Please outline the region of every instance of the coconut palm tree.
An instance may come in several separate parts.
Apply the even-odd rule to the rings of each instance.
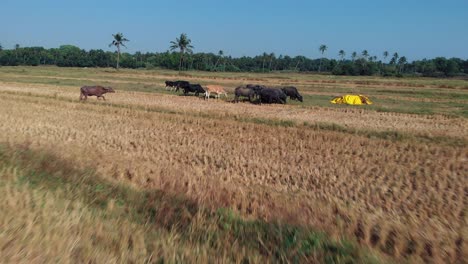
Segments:
[[[218,54],[218,58],[214,66],[214,70],[216,70],[217,65],[221,59],[223,55],[224,54],[222,50],[219,50]]]
[[[384,51],[383,54],[384,60],[385,62],[388,56],[389,56],[389,52],[388,51]]]
[[[17,59],[18,55],[18,50],[20,47],[20,45],[19,44],[15,44],[15,59]]]
[[[362,56],[367,60],[367,59],[369,55],[369,54],[367,50],[363,50],[362,52]]]
[[[112,34],[112,35],[114,39],[109,45],[109,47],[114,46],[116,46],[118,55],[117,59],[117,63],[116,68],[119,69],[120,51],[120,46],[126,47],[124,43],[130,41],[124,37],[122,33],[118,33],[116,34]]]
[[[391,62],[391,64],[396,64],[398,60],[399,56],[399,55],[396,51],[393,55]]]
[[[169,42],[171,43],[170,50],[172,51],[178,49],[179,49],[180,53],[179,72],[181,69],[184,53],[187,52],[192,53],[192,48],[194,48],[190,43],[192,42],[191,41],[187,36],[185,33],[182,33],[179,38],[177,38],[175,39],[177,40]]]
[[[403,56],[399,58],[398,62],[399,68],[400,66],[399,71],[400,74],[403,71],[404,67],[404,66],[407,62],[407,60],[405,56]]]
[[[351,56],[353,62],[355,60],[357,56],[357,52],[353,52]]]
[[[268,54],[265,52],[263,52],[262,57],[262,72],[264,72],[265,61],[267,58]]]
[[[340,56],[342,61],[343,61],[346,54],[344,50],[340,50],[339,52],[339,56]]]
[[[320,44],[319,50],[322,54],[322,56],[320,60],[319,69],[319,73],[321,70],[321,68],[323,56],[324,52],[329,48],[326,45],[322,44],[321,46]]]
[[[269,54],[269,60],[270,58],[269,67],[269,71],[272,71],[272,62],[275,57],[275,55],[273,52]]]

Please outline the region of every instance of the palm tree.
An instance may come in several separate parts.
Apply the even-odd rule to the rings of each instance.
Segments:
[[[219,50],[218,55],[218,60],[216,62],[214,66],[214,70],[216,71],[217,64],[218,64],[223,55],[224,54],[222,50]]]
[[[269,66],[269,71],[273,70],[272,69],[271,66],[272,68],[272,62],[275,57],[275,55],[273,52],[269,54],[270,59]]]
[[[344,50],[340,50],[339,52],[339,56],[340,56],[342,61],[343,61],[346,54]]]
[[[124,43],[125,42],[130,41],[124,37],[122,33],[116,33],[118,34],[113,34],[111,35],[115,38],[114,39],[110,45],[109,43],[109,47],[114,46],[116,46],[118,55],[117,60],[117,64],[116,68],[119,69],[120,51],[120,46],[126,47]]]
[[[399,59],[399,55],[396,51],[393,55],[393,56],[392,60],[393,64],[397,63],[398,57]]]
[[[398,65],[400,66],[399,72],[401,73],[403,71],[404,67],[404,66],[407,62],[407,60],[405,56],[401,56],[403,57],[400,57],[398,61]]]
[[[367,59],[369,55],[369,54],[367,50],[363,50],[362,52],[362,56],[367,60]]]
[[[352,61],[354,61],[355,60],[357,56],[357,52],[353,52],[351,56],[352,57]]]
[[[19,44],[15,44],[15,59],[17,59],[18,55],[18,50],[20,47],[20,45]]]
[[[263,52],[262,57],[262,72],[264,72],[264,69],[265,61],[268,55],[266,52]]]
[[[187,36],[185,33],[182,33],[179,38],[177,38],[175,39],[177,40],[169,42],[173,45],[170,46],[171,51],[178,49],[180,50],[180,54],[179,71],[181,70],[181,67],[184,53],[187,52],[192,52],[192,48],[194,48],[190,43],[192,42],[191,41]]]
[[[326,45],[322,44],[321,46],[320,44],[319,50],[322,54],[322,58],[320,60],[319,69],[319,73],[321,70],[321,68],[323,56],[324,52],[329,48]]]
[[[388,51],[384,51],[383,54],[384,60],[385,62],[388,56],[389,56],[389,52]]]
[[[3,49],[2,45],[0,43],[0,51],[4,50]]]

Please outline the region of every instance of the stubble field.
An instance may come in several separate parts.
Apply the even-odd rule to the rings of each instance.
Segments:
[[[403,259],[416,262],[461,262],[468,257],[467,237],[468,171],[468,82],[458,80],[356,78],[292,74],[265,74],[189,73],[182,77],[167,71],[143,71],[43,68],[0,68],[0,140],[7,150],[16,153],[27,147],[28,151],[53,153],[76,170],[92,169],[98,177],[112,185],[128,186],[137,192],[156,190],[185,199],[209,212],[216,212],[225,207],[246,221],[262,221],[266,223],[281,223],[321,231],[334,240],[347,239],[391,261]],[[183,79],[204,84],[222,84],[231,92],[238,85],[246,83],[293,84],[305,95],[305,104],[272,105],[236,104],[223,100],[204,100],[191,96],[182,96],[165,91],[163,82],[167,80]],[[178,246],[148,246],[147,238],[141,238],[139,247],[146,249],[142,256],[131,256],[133,260],[152,261],[158,255],[170,261],[202,261],[217,252],[229,252],[229,248],[204,244],[194,251],[188,242],[184,252],[177,251]],[[86,102],[79,102],[79,87],[85,84],[101,84],[113,86],[117,93],[106,95],[107,101],[98,101],[93,97]],[[346,93],[361,93],[369,95],[375,104],[371,106],[335,106],[327,103],[333,96]],[[13,193],[16,169],[3,168],[1,189],[12,196],[0,210],[11,210],[8,206],[25,195]],[[252,253],[240,244],[230,250],[237,250],[239,255],[218,258],[239,262],[245,254],[254,263],[275,259],[275,254],[266,250]],[[193,223],[198,217],[190,208],[177,215],[181,222]],[[178,234],[170,228],[159,235],[162,245]],[[77,254],[99,261],[86,246]],[[144,231],[132,231],[132,225],[125,223],[125,231],[144,237]],[[13,261],[17,252],[0,245],[0,252],[9,253]],[[157,215],[174,214],[169,208],[162,206]],[[92,222],[85,211],[82,226]],[[72,206],[72,214],[85,210],[80,206]],[[120,261],[131,259],[130,255],[115,258]],[[320,256],[314,255],[309,260],[321,261]],[[199,258],[183,258],[196,254]],[[16,191],[22,193],[27,191],[23,188]]]

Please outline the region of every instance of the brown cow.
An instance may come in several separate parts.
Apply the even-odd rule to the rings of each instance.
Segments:
[[[105,97],[103,95],[106,93],[115,93],[115,92],[112,87],[94,86],[84,86],[80,88],[80,101],[82,100],[86,100],[88,96],[97,96],[97,98],[98,100],[101,96],[105,101]]]
[[[218,85],[207,85],[205,91],[205,98],[208,99],[209,99],[210,95],[210,93],[215,93],[217,98],[219,99],[221,94],[224,94],[227,99],[227,93],[222,86]]]

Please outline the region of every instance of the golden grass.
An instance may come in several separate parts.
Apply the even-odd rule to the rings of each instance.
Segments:
[[[421,115],[379,112],[355,108],[298,107],[294,105],[280,106],[262,106],[201,100],[197,98],[126,91],[107,95],[108,101],[96,103],[91,97],[86,103],[78,103],[79,87],[8,83],[1,83],[0,88],[0,142],[19,143],[30,142],[34,149],[53,149],[66,160],[71,160],[77,168],[93,167],[103,177],[113,182],[127,184],[139,189],[152,190],[163,190],[173,194],[181,194],[213,210],[222,207],[232,208],[246,218],[285,222],[320,229],[337,238],[348,237],[400,260],[405,259],[417,262],[457,262],[468,257],[466,239],[468,235],[467,218],[468,147],[464,144],[456,146],[435,142],[436,137],[458,138],[465,142],[468,138],[468,123],[466,118],[454,118],[441,115]],[[312,129],[299,124],[329,123],[339,124],[347,129],[363,129],[378,133],[390,131],[428,138],[429,142],[410,140],[392,141],[333,131]],[[294,122],[292,126],[274,126],[261,124],[255,120]],[[126,232],[139,234],[139,228],[124,224]],[[82,228],[92,224],[101,218],[84,223]],[[99,260],[97,255],[86,253],[89,258]],[[172,240],[170,231],[162,239]],[[144,259],[127,253],[138,262]],[[169,246],[168,255],[176,255]],[[52,198],[55,202],[60,203],[60,198]],[[167,257],[175,262],[181,259]],[[65,218],[60,223],[73,220]]]
[[[464,118],[455,118],[442,115],[419,115],[388,112],[379,112],[357,108],[331,108],[323,107],[301,108],[294,105],[281,106],[277,105],[271,105],[233,104],[222,101],[218,102],[207,102],[201,99],[189,97],[135,92],[117,91],[117,93],[108,95],[112,98],[107,104],[119,106],[133,106],[141,108],[162,110],[184,114],[210,115],[221,119],[229,117],[237,119],[248,118],[262,118],[293,121],[300,123],[306,122],[311,124],[319,122],[324,123],[330,122],[354,129],[365,129],[375,131],[398,131],[411,133],[427,137],[444,136],[468,138],[468,120]],[[12,93],[30,95],[37,95],[68,99],[77,99],[77,87],[60,87],[48,85],[23,85],[10,83],[8,84],[0,84],[0,93]],[[94,97],[90,97],[90,101],[96,101]]]
[[[66,263],[159,263],[163,262],[176,263],[205,263],[209,262],[224,263],[231,262],[240,263],[241,260],[246,259],[253,263],[266,263],[269,259],[243,246],[233,245],[228,246],[224,239],[200,239],[192,241],[181,236],[186,236],[190,238],[196,237],[197,228],[202,228],[206,232],[214,232],[218,227],[198,214],[194,215],[187,234],[180,234],[177,229],[156,228],[152,223],[145,222],[145,218],[133,219],[131,207],[136,206],[130,204],[126,206],[119,205],[120,200],[93,197],[100,202],[105,202],[105,208],[95,207],[90,201],[85,199],[86,187],[76,187],[76,182],[59,181],[60,188],[48,188],[47,183],[41,182],[42,186],[31,188],[28,183],[32,184],[40,178],[49,177],[49,181],[57,181],[52,171],[64,170],[60,160],[48,160],[55,165],[42,165],[49,168],[36,173],[46,173],[36,178],[25,167],[11,164],[2,159],[0,175],[0,193],[3,198],[0,204],[0,258],[2,263],[47,263],[51,262]],[[28,157],[28,154],[22,156],[21,152],[30,151],[22,145],[18,150],[20,154],[17,158],[42,158],[36,154]],[[65,169],[66,173],[60,177],[87,177],[84,175],[70,175],[74,171]],[[91,186],[96,191],[87,195],[99,195],[99,185]],[[2,154],[17,155],[10,149],[6,150],[2,149]],[[35,170],[41,170],[41,167],[33,166]]]
[[[337,237],[344,235],[355,238],[396,258],[411,257],[455,261],[461,254],[456,242],[463,238],[466,231],[466,215],[467,148],[428,144],[375,140],[336,132],[308,130],[298,127],[275,127],[237,121],[220,117],[212,119],[189,115],[147,111],[143,109],[114,107],[110,104],[90,104],[24,94],[3,94],[0,100],[0,140],[15,143],[30,141],[35,148],[52,148],[66,159],[74,161],[77,167],[94,166],[100,174],[115,182],[124,182],[139,188],[162,189],[172,193],[182,193],[200,203],[212,208],[229,207],[247,217],[269,220],[278,219],[292,223],[320,228]],[[194,98],[172,97],[172,104],[168,99],[135,93],[116,93],[108,96],[109,100],[132,104],[141,100],[142,105],[162,103],[165,107],[182,112],[211,106]],[[281,112],[286,110],[273,106],[264,109]],[[44,88],[36,93],[50,93],[48,87]],[[212,102],[216,107],[224,106],[222,102]],[[251,106],[240,106],[246,111]]]

